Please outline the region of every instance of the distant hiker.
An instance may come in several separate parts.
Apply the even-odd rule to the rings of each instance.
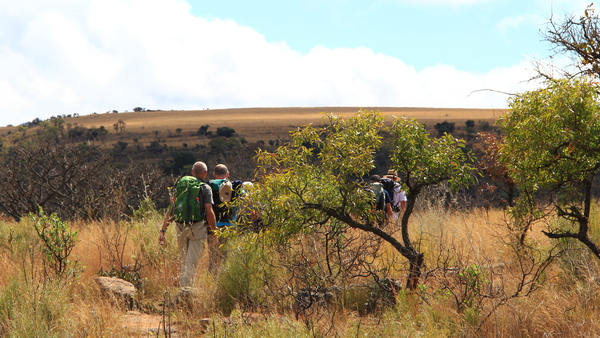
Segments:
[[[165,217],[159,236],[159,245],[165,245],[165,232],[172,221],[176,221],[176,228],[178,245],[181,262],[180,269],[180,286],[182,292],[189,292],[194,284],[194,280],[199,260],[203,255],[207,236],[216,230],[216,219],[212,208],[213,200],[213,195],[209,185],[203,182],[207,175],[207,165],[202,162],[196,162],[193,166],[191,172],[192,176],[184,176],[179,179],[175,188],[175,195],[171,205]]]
[[[243,181],[235,181],[231,182],[229,179],[230,173],[227,167],[223,164],[219,164],[214,168],[213,175],[213,179],[208,182],[212,190],[213,196],[213,208],[216,218],[216,227],[231,226],[236,221],[238,212],[237,208],[232,207],[229,203],[234,201],[239,193],[240,187]]]
[[[389,169],[387,175],[382,176],[385,178],[390,179],[394,181],[393,193],[391,197],[392,210],[394,214],[394,222],[403,214],[406,207],[407,198],[405,193],[402,189],[400,183],[401,181],[397,174],[395,170]]]
[[[212,207],[215,214],[217,230],[227,226],[232,226],[236,222],[238,214],[238,209],[230,204],[238,197],[242,181],[235,181],[231,182],[229,179],[230,173],[226,165],[222,164],[217,164],[213,171],[213,179],[208,182],[213,194],[213,203]],[[226,256],[226,252],[221,247],[225,244],[224,239],[215,238],[209,240],[210,252],[209,270],[213,271],[217,268],[219,264]]]
[[[374,206],[376,210],[383,210],[385,213],[385,217],[387,221],[391,221],[393,218],[393,214],[391,204],[391,198],[388,192],[384,188],[381,182],[382,178],[378,175],[373,175],[371,178],[371,182],[369,185],[369,189],[374,193],[375,197],[375,206]]]

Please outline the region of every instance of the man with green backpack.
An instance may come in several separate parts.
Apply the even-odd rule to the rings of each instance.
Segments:
[[[165,232],[172,221],[176,222],[177,239],[181,262],[180,271],[180,287],[184,290],[192,289],[199,260],[203,255],[207,238],[216,228],[216,219],[212,208],[213,200],[212,191],[208,184],[204,182],[208,172],[206,164],[202,162],[196,162],[193,166],[191,172],[192,176],[181,177],[176,184],[174,197],[168,212],[165,217],[159,237],[159,245],[165,245]]]

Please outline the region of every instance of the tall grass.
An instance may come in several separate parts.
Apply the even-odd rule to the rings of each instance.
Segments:
[[[208,257],[204,257],[197,275],[196,295],[186,304],[169,305],[177,291],[178,259],[173,226],[167,232],[167,245],[162,247],[156,242],[163,215],[152,210],[127,223],[69,223],[80,234],[71,258],[83,269],[79,274],[50,279],[45,277],[44,255],[31,220],[25,218],[19,223],[0,223],[0,337],[139,337],[141,332],[123,330],[124,309],[104,298],[93,279],[101,271],[109,271],[115,264],[113,257],[120,255],[120,265],[136,265],[140,279],[136,310],[155,316],[177,328],[180,337],[204,335],[223,337],[497,337],[595,337],[600,331],[600,263],[579,242],[565,240],[557,244],[563,252],[544,272],[537,281],[542,286],[531,293],[511,298],[524,268],[533,264],[516,256],[506,216],[501,210],[476,209],[458,212],[439,205],[420,206],[411,221],[411,235],[420,251],[425,254],[425,271],[420,288],[414,294],[401,290],[393,296],[395,303],[385,303],[372,313],[364,306],[374,294],[370,277],[346,279],[342,273],[332,278],[320,265],[321,237],[306,235],[291,247],[275,249],[261,242],[260,235],[250,234],[229,238],[226,246],[227,256],[215,270],[209,270]],[[321,277],[340,288],[329,302],[317,302],[307,311],[297,311],[295,302],[306,275],[314,287]],[[390,247],[383,245],[379,252],[379,261],[370,267],[387,273],[389,277],[403,279],[406,263]],[[528,243],[535,244],[536,254],[547,254],[556,242],[548,240],[540,231],[540,223],[528,235]],[[293,252],[309,260],[295,264],[288,255]],[[592,227],[599,227],[600,219],[593,218]],[[209,316],[208,325],[199,320]],[[291,271],[295,266],[305,270]]]

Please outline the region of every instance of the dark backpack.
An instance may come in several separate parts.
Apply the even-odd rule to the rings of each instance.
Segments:
[[[175,200],[173,212],[173,215],[176,222],[185,223],[191,223],[205,220],[205,213],[203,200],[201,192],[201,185],[207,184],[192,176],[183,176],[177,182],[175,188]]]
[[[382,184],[377,182],[378,183],[370,183],[368,189],[374,196],[374,206],[376,210],[385,210],[386,198],[385,192],[384,188]]]
[[[226,179],[215,179],[208,182],[212,190],[213,196],[213,208],[217,221],[235,221],[237,215],[236,210],[227,204],[228,203],[233,201],[237,198],[242,182],[241,180],[231,181],[231,182]]]
[[[401,185],[397,183],[392,179],[385,177],[381,179],[381,183],[383,187],[383,189],[387,191],[389,195],[391,205],[394,209],[396,203],[399,202],[394,200],[395,196],[395,189]]]

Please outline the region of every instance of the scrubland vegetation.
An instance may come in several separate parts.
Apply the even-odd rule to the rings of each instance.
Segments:
[[[138,311],[163,317],[165,326],[177,327],[179,336],[262,337],[303,336],[426,337],[538,337],[555,336],[568,337],[595,336],[599,330],[598,281],[599,266],[587,251],[567,240],[554,244],[537,231],[533,231],[531,241],[538,249],[527,254],[516,249],[506,223],[506,215],[500,210],[449,210],[441,203],[434,205],[420,205],[416,214],[412,234],[418,247],[427,257],[424,277],[419,289],[410,292],[402,288],[390,293],[383,290],[390,281],[381,281],[379,286],[372,279],[356,276],[348,280],[340,279],[337,289],[331,289],[332,298],[326,302],[315,298],[311,304],[302,301],[298,294],[317,279],[330,278],[321,249],[326,245],[321,234],[307,234],[286,249],[261,242],[260,234],[248,233],[227,241],[227,258],[216,271],[208,271],[206,258],[198,273],[197,296],[188,304],[165,309],[161,304],[169,300],[176,290],[177,258],[173,233],[169,232],[169,243],[164,249],[155,242],[162,219],[161,213],[149,210],[142,219],[119,223],[101,222],[72,222],[67,225],[79,234],[67,270],[59,274],[51,270],[43,251],[44,246],[35,232],[34,219],[27,217],[19,223],[3,222],[0,226],[2,276],[0,280],[0,334],[9,337],[139,337],[140,331],[124,329],[125,308],[102,295],[91,278],[101,271],[118,271],[121,266],[138,264],[141,268],[127,278],[140,287],[136,305]],[[389,245],[377,247],[378,262],[372,264],[373,269],[399,268],[389,277],[401,279],[408,266],[395,258]],[[542,259],[562,251],[534,282],[527,274],[535,272],[534,254]],[[347,233],[368,242],[374,239],[364,234]],[[206,317],[214,319],[207,325],[201,325],[200,319]],[[292,254],[299,258],[290,266]],[[222,321],[223,316],[231,316],[229,321]],[[262,314],[247,317],[248,312]]]
[[[509,112],[494,125],[479,120],[477,136],[475,120],[465,120],[465,133],[457,135],[455,122],[439,122],[430,131],[420,122],[402,116],[388,122],[378,111],[362,110],[351,116],[328,114],[322,124],[295,128],[289,136],[252,145],[237,138],[234,128],[219,126],[213,138],[204,124],[194,134],[207,144],[169,146],[156,130],[149,146],[142,146],[136,137],[134,151],[122,140],[108,148],[102,141],[107,128],[66,126],[62,118],[40,122],[34,135],[24,125],[1,142],[0,209],[4,216],[0,227],[0,337],[198,337],[596,337],[600,331],[600,255],[598,171],[600,167],[600,60],[596,51],[600,19],[589,7],[583,17],[568,16],[561,23],[551,19],[546,38],[558,51],[573,55],[574,67],[557,72],[564,78],[554,79],[540,67],[537,74],[547,82],[541,89],[511,96]],[[221,247],[212,242],[197,274],[195,292],[185,298],[176,298],[178,269],[175,235],[171,226],[166,247],[156,242],[169,197],[167,187],[198,158],[210,165],[222,162],[256,183],[235,203],[242,215],[237,225],[218,232]],[[370,175],[395,170],[408,197],[405,211],[397,221],[385,220],[383,211],[374,210],[374,196],[365,187]],[[118,277],[134,284],[138,291],[132,300],[113,297],[101,291],[94,278],[98,276]],[[113,127],[122,137],[128,124],[120,120]]]

